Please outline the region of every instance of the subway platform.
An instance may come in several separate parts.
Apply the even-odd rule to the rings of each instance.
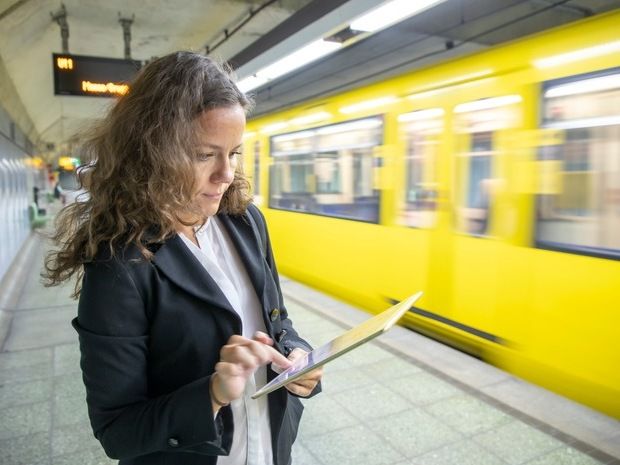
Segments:
[[[577,465],[620,464],[620,422],[523,381],[475,359],[401,327],[396,328],[324,367],[323,394],[305,402],[305,411],[293,457],[293,465]],[[106,457],[92,434],[86,412],[85,393],[80,374],[77,336],[69,323],[76,313],[77,303],[69,298],[71,287],[46,289],[40,282],[39,274],[47,243],[39,232],[32,232],[3,283],[0,297],[0,465],[100,465],[117,463]],[[316,346],[329,340],[370,315],[283,276],[282,285],[290,315],[300,333]]]

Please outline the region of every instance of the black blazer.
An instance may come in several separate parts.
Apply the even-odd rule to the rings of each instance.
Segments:
[[[111,258],[108,250],[102,250],[96,261],[86,265],[77,317],[72,324],[79,334],[83,379],[86,387],[89,416],[94,433],[109,457],[120,459],[120,465],[209,465],[217,463],[217,456],[228,454],[232,443],[233,423],[230,407],[222,408],[214,421],[208,387],[210,377],[219,358],[219,350],[233,334],[242,334],[241,321],[217,285],[177,235],[156,248],[152,261],[143,260],[136,247],[128,247]],[[276,341],[275,347],[286,355],[295,347],[310,349],[293,328],[284,306],[277,272],[262,215],[256,207],[251,205],[266,240],[264,253],[260,240],[247,215],[237,216],[219,215],[247,270],[263,308],[263,318],[269,335]],[[290,464],[291,450],[303,409],[300,399],[281,388],[268,396],[274,465]],[[276,375],[268,368],[268,380]]]

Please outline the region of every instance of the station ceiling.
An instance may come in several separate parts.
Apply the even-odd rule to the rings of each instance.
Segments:
[[[62,0],[67,14],[69,54],[124,58],[123,30],[118,18],[133,18],[131,29],[131,58],[138,60],[146,60],[180,49],[206,51],[246,70],[278,46],[293,50],[300,46],[304,31],[321,31],[321,22],[328,28],[339,22],[346,25],[346,13],[379,5],[381,0],[107,0]],[[620,0],[447,0],[433,8],[360,41],[322,60],[269,83],[254,91],[257,104],[255,114],[261,114],[289,106],[312,97],[331,94],[432,63],[442,61],[519,37],[620,7]],[[28,135],[40,151],[54,146],[53,152],[70,150],[78,141],[76,134],[103,114],[112,101],[108,98],[55,96],[53,92],[52,53],[62,53],[60,26],[51,17],[62,8],[59,0],[0,0],[0,64],[9,82],[2,82],[2,87],[12,87],[33,125]]]

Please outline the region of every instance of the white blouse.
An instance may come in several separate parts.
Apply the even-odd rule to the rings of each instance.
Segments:
[[[225,229],[216,217],[210,217],[204,225],[195,231],[198,247],[181,232],[180,237],[214,280],[242,321],[242,335],[251,339],[256,331],[267,332],[262,317],[262,308],[247,271]],[[267,396],[255,400],[250,397],[256,390],[258,385],[263,386],[266,381],[266,367],[261,367],[248,380],[244,394],[241,398],[231,402],[234,425],[234,432],[231,450],[229,456],[220,456],[217,461],[218,465],[273,465],[273,458]]]

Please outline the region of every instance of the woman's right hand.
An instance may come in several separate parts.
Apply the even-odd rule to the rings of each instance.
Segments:
[[[288,368],[292,364],[287,358],[272,347],[273,341],[265,334],[258,331],[252,340],[239,335],[232,335],[220,351],[220,360],[215,367],[214,379],[211,385],[212,395],[221,403],[228,403],[233,400],[240,398],[244,391],[248,378],[261,366],[273,363],[284,368]],[[212,401],[215,410],[219,409],[217,403]]]

